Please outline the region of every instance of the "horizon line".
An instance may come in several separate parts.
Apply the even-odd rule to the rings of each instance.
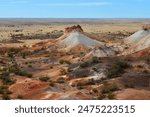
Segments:
[[[137,17],[133,18],[128,17],[130,18],[124,17],[125,18],[119,17],[121,18],[117,17],[119,18],[110,18],[112,17],[108,18],[93,18],[95,17],[91,18],[85,18],[87,17],[83,18],[71,18],[63,17],[65,18],[58,17],[60,18],[52,17],[0,17],[0,19],[150,19],[150,17],[144,17],[146,18],[142,17],[144,18],[139,17],[135,18]]]

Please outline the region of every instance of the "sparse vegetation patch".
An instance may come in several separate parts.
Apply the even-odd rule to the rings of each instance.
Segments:
[[[113,78],[118,76],[124,72],[125,70],[126,69],[130,66],[128,62],[124,61],[120,61],[113,63],[108,69],[106,73],[108,79],[109,78]]]

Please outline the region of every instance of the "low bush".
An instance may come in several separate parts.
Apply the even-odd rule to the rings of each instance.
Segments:
[[[89,66],[89,62],[84,62],[80,64],[80,68],[85,68]]]
[[[26,73],[26,75],[28,78],[32,78],[33,74],[31,73]]]
[[[79,89],[80,90],[84,88],[84,85],[82,83],[78,83],[77,85],[77,89]]]
[[[101,100],[107,97],[105,96],[107,95],[105,95],[101,93],[100,93],[97,98],[97,100]]]
[[[4,94],[5,90],[0,87],[0,94]]]
[[[68,72],[64,69],[60,71],[61,75],[66,75],[67,73]]]
[[[94,56],[93,58],[92,56],[91,62],[94,63],[99,63],[100,61],[100,59],[98,57]]]
[[[77,86],[78,91],[79,90],[84,89],[84,86]]]
[[[55,85],[55,83],[51,81],[49,84],[49,86],[54,87]]]
[[[15,72],[16,75],[25,76],[31,78],[33,76],[32,73],[29,73],[25,71],[24,71],[19,70]]]
[[[60,60],[59,63],[62,64],[66,64],[70,65],[72,63],[70,61],[66,60]]]
[[[2,97],[3,100],[10,100],[11,99],[9,95],[7,94],[3,94]]]
[[[64,64],[64,60],[60,60],[59,62],[60,64]]]
[[[23,59],[26,59],[26,53],[23,53],[21,54]]]
[[[91,65],[96,64],[94,63],[99,63],[100,62],[100,58],[96,57],[92,57],[92,59],[88,61],[83,62],[80,64],[80,68],[85,68],[90,66]]]
[[[46,76],[44,77],[40,77],[39,80],[43,82],[47,82],[50,78]]]
[[[82,83],[78,83],[77,86],[77,87],[82,86],[82,87],[90,85],[94,85],[95,83],[94,79],[90,79],[87,81]]]
[[[88,85],[95,85],[95,80],[93,79],[89,79],[87,83],[85,84]]]
[[[147,57],[144,57],[145,62],[150,63],[150,56],[145,56]]]
[[[118,86],[115,84],[104,84],[102,88],[101,93],[104,94],[116,91],[120,90]]]
[[[108,67],[107,73],[106,71],[107,78],[112,78],[116,77],[122,73],[123,73],[125,69],[127,69],[130,65],[125,61],[120,61],[118,62],[117,62],[113,64],[112,65],[109,69]]]
[[[30,65],[28,65],[29,68],[33,68],[32,67],[31,63]]]
[[[107,97],[109,97],[107,98],[111,100],[115,99],[115,94],[111,92],[110,92]]]
[[[15,82],[15,80],[12,80],[10,77],[10,73],[5,71],[4,70],[0,76],[1,81],[2,79],[3,84],[8,85],[14,84]]]
[[[65,83],[65,79],[63,77],[59,77],[61,78],[57,79],[57,83]]]
[[[97,93],[98,93],[98,91],[95,87],[94,89],[93,87],[92,92]]]
[[[8,87],[4,86],[0,86],[0,94],[12,94],[12,92],[8,90]]]

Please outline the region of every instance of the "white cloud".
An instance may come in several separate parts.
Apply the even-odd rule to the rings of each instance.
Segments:
[[[42,4],[38,4],[41,6],[59,6],[70,7],[77,6],[75,7],[82,6],[106,6],[112,4],[109,2],[85,2],[83,3],[49,3],[45,4],[47,3]]]
[[[1,4],[7,4],[5,3],[9,4],[22,3],[28,3],[30,1],[28,0],[0,0]]]
[[[46,3],[42,2],[44,3],[40,2],[42,3],[35,3],[31,5],[36,6],[49,6],[54,7],[52,6],[57,7],[83,7],[98,6],[107,6],[113,4],[110,2],[86,2],[72,3],[52,3],[48,2]],[[28,4],[32,1],[28,0],[0,0],[0,6],[15,6],[19,4]]]

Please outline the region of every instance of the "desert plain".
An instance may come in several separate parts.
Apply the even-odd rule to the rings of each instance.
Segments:
[[[78,100],[150,100],[150,24],[150,19],[0,19],[0,99],[7,100],[11,99],[14,100]]]

